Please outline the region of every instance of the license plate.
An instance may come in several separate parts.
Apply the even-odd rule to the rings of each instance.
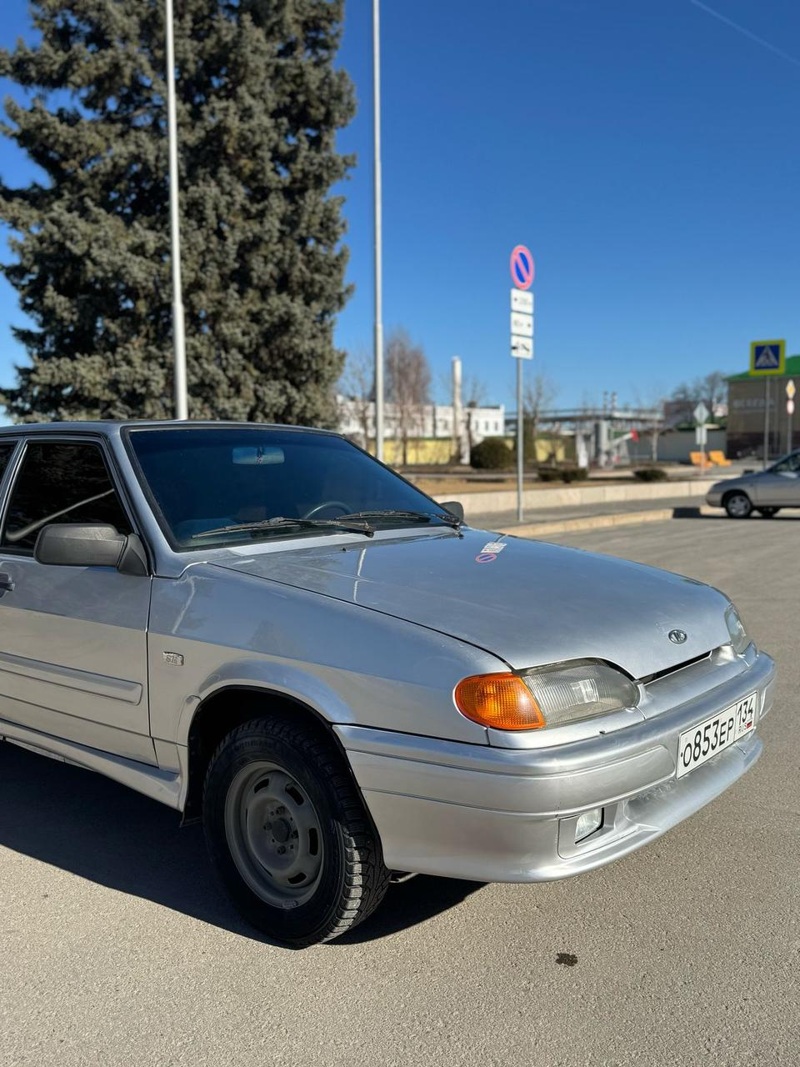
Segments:
[[[678,749],[677,772],[676,777],[680,778],[731,745],[737,740],[754,729],[757,703],[757,694],[753,693],[727,709],[708,719],[680,735]]]

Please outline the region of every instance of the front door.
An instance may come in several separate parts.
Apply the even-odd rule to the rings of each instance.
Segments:
[[[791,507],[800,507],[800,451],[787,456],[754,480],[756,490],[754,503],[760,506]]]
[[[131,518],[111,475],[112,467],[99,440],[54,440],[38,438],[28,440],[10,488],[0,535],[0,720],[6,719],[34,730],[110,753],[149,763],[156,763],[149,730],[146,641],[151,578],[122,575],[113,567],[74,567],[43,565],[32,557],[38,532],[50,522],[102,523],[113,525],[122,533],[132,532]]]

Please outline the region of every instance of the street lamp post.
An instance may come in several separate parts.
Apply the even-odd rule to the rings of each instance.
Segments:
[[[173,330],[174,350],[174,402],[176,419],[187,420],[188,414],[184,319],[184,312],[182,296],[179,207],[179,181],[177,151],[177,124],[176,120],[173,0],[165,0],[166,47],[167,69],[166,73],[167,99],[171,257]]]
[[[381,176],[380,113],[380,47],[379,0],[373,0],[373,111],[374,133],[374,288],[375,312],[374,341],[375,417],[376,457],[382,461],[384,457],[384,376],[382,306],[382,222],[381,201],[382,197]]]

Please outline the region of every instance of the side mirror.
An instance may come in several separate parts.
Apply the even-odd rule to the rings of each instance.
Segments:
[[[81,525],[64,523],[46,525],[38,535],[34,549],[34,558],[41,564],[67,566],[113,566],[122,573],[133,576],[146,576],[149,572],[142,542],[136,534],[125,535],[119,533],[112,525],[92,524]]]
[[[462,522],[464,521],[464,509],[462,503],[458,501],[448,501],[446,502],[441,502],[440,506],[449,512]]]

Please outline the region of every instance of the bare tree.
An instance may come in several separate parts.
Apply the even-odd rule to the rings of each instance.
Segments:
[[[693,412],[698,402],[703,401],[713,418],[714,412],[727,400],[727,383],[728,375],[720,371],[714,371],[689,383],[682,383],[674,389],[669,398],[668,405],[671,421],[693,422]]]
[[[694,388],[698,398],[703,401],[708,409],[712,419],[716,410],[727,401],[727,380],[729,376],[720,371],[713,371],[696,381]]]
[[[406,330],[397,327],[390,335],[387,341],[385,355],[385,389],[387,402],[391,405],[391,414],[402,449],[402,462],[405,466],[408,461],[408,442],[410,437],[420,434],[424,425],[425,408],[430,402],[431,373],[427,358],[422,347],[412,342]]]
[[[642,431],[647,434],[650,440],[651,460],[656,463],[658,459],[658,444],[659,436],[666,426],[664,393],[657,388],[645,392],[635,391],[635,406],[642,413],[641,424]]]
[[[537,462],[536,445],[542,413],[553,405],[558,390],[551,378],[544,373],[540,372],[527,381],[524,387],[523,396],[524,436],[528,444],[525,451],[533,462]]]
[[[340,379],[339,388],[359,424],[363,447],[368,448],[371,435],[374,431],[372,423],[374,411],[374,361],[371,354],[361,348],[357,353],[348,353],[343,373]]]
[[[474,443],[474,435],[475,431],[474,422],[476,409],[482,406],[486,403],[488,392],[486,384],[475,376],[471,375],[465,381],[463,386],[464,408],[464,416],[468,447],[468,454],[471,455]]]

